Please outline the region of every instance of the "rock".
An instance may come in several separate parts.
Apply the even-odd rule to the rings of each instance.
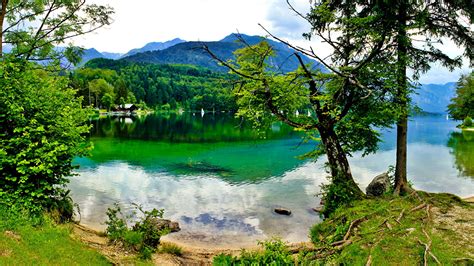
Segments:
[[[176,232],[180,231],[180,227],[178,222],[171,221],[171,220],[156,218],[151,218],[150,221],[152,225],[153,223],[153,229],[157,231],[160,231],[165,229],[169,229],[171,233],[172,232]]]
[[[321,213],[323,211],[324,207],[323,206],[320,206],[312,208],[313,211],[319,213]]]
[[[287,216],[291,215],[292,212],[290,212],[292,211],[284,208],[276,208],[275,207],[274,212],[281,215],[289,215]]]
[[[375,177],[367,187],[366,190],[366,194],[369,196],[380,196],[389,191],[390,187],[390,180],[388,174],[389,173],[384,173]]]

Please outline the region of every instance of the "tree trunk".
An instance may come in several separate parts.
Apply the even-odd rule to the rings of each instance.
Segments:
[[[8,0],[1,0],[1,4],[2,4],[0,11],[0,58],[4,57],[3,56],[3,26],[6,14],[7,4],[8,6]]]
[[[331,174],[334,183],[339,183],[348,185],[351,189],[351,190],[356,192],[361,198],[364,194],[354,180],[351,171],[347,157],[339,142],[337,135],[334,130],[332,126],[325,128],[318,128],[323,145],[327,156]]]
[[[411,189],[408,184],[407,177],[407,141],[408,119],[408,87],[406,69],[407,71],[407,54],[408,38],[406,29],[407,19],[407,6],[405,1],[400,1],[398,8],[398,24],[399,26],[397,36],[397,98],[396,100],[401,111],[397,124],[397,139],[396,156],[395,183],[394,194],[398,195],[410,191]]]

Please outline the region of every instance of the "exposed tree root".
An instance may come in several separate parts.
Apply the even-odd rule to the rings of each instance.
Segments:
[[[413,212],[424,208],[428,205],[425,203],[423,203],[411,209],[410,212]]]
[[[400,222],[403,217],[405,210],[404,208],[400,213],[398,217],[395,221],[399,224],[400,224]]]

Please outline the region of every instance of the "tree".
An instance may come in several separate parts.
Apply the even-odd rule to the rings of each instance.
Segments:
[[[85,1],[71,0],[47,0],[41,1],[25,0],[2,0],[0,11],[0,38],[2,45],[0,49],[0,130],[0,201],[13,205],[17,204],[22,205],[32,212],[55,208],[68,218],[72,216],[72,205],[64,186],[67,182],[67,177],[73,174],[72,158],[87,154],[89,146],[83,137],[89,130],[87,124],[88,112],[81,107],[81,98],[77,98],[74,90],[69,88],[67,78],[59,73],[59,59],[65,55],[71,62],[78,62],[78,50],[71,48],[64,50],[54,49],[55,45],[62,44],[72,37],[84,34],[109,23],[112,10],[108,7],[93,5],[85,5]],[[3,43],[11,44],[12,50],[7,54],[3,53]],[[32,62],[48,60],[51,67],[46,67]]]
[[[0,58],[3,54],[3,44],[8,44],[12,46],[11,55],[18,59],[34,60],[38,61],[45,60],[53,60],[64,56],[71,62],[76,63],[80,61],[80,53],[78,48],[70,46],[63,51],[54,48],[57,45],[64,44],[67,40],[93,31],[105,25],[110,24],[110,16],[114,13],[110,7],[91,4],[86,4],[86,0],[46,0],[42,1],[24,0],[2,0],[0,11],[0,39],[3,43],[0,46]]]
[[[410,95],[415,83],[421,74],[429,70],[432,62],[438,62],[451,69],[460,66],[462,62],[461,57],[451,58],[443,52],[436,48],[436,44],[443,44],[443,38],[452,40],[455,44],[464,48],[464,56],[470,59],[472,66],[474,55],[472,49],[474,45],[473,36],[471,28],[474,14],[471,1],[466,0],[458,1],[426,1],[422,2],[402,0],[392,1],[351,1],[327,0],[313,4],[319,9],[322,5],[329,11],[320,16],[309,17],[312,22],[321,25],[317,20],[325,17],[331,20],[335,12],[347,12],[348,6],[360,11],[361,19],[373,20],[371,24],[365,23],[353,24],[349,31],[363,31],[368,26],[383,33],[385,48],[375,52],[374,58],[386,58],[378,61],[377,68],[393,68],[397,75],[388,78],[392,78],[393,87],[397,90],[394,93],[394,102],[398,116],[397,123],[397,142],[395,180],[395,194],[404,193],[412,190],[408,185],[406,164],[407,158],[407,125],[410,107]],[[412,75],[408,76],[408,70],[413,71]],[[326,30],[323,26],[318,30]]]
[[[372,128],[389,126],[394,120],[390,110],[390,84],[386,84],[387,76],[391,75],[393,70],[374,68],[374,62],[379,62],[378,54],[384,47],[384,31],[378,31],[377,20],[364,18],[364,10],[359,11],[350,2],[342,11],[330,10],[325,2],[315,5],[308,16],[300,15],[311,23],[312,31],[306,37],[319,36],[333,46],[332,60],[331,64],[319,57],[314,51],[294,46],[266,31],[274,38],[288,45],[297,51],[294,55],[300,63],[300,67],[297,71],[284,74],[272,72],[267,63],[273,52],[272,48],[266,41],[254,46],[249,45],[235,52],[236,58],[235,62],[226,62],[218,58],[206,48],[215,59],[243,78],[242,84],[235,89],[239,110],[237,114],[253,121],[257,127],[268,126],[275,118],[289,125],[306,132],[311,139],[320,139],[318,148],[307,156],[315,157],[326,154],[330,171],[332,183],[326,190],[326,199],[325,214],[330,213],[339,205],[360,197],[364,195],[353,179],[347,156],[353,152],[362,150],[365,154],[376,151],[379,134]],[[312,57],[331,72],[327,73],[304,63],[301,54]],[[306,112],[311,109],[310,116],[297,114]],[[365,27],[355,27],[363,23]],[[340,36],[336,39],[331,38],[335,35]]]
[[[474,55],[472,49],[474,45],[473,35],[471,30],[474,14],[470,1],[433,1],[417,2],[400,0],[392,2],[376,1],[377,9],[371,9],[382,13],[381,19],[392,37],[387,39],[393,46],[393,53],[387,61],[390,62],[395,61],[397,68],[396,84],[397,88],[395,103],[399,106],[399,117],[397,123],[397,143],[395,177],[395,194],[411,191],[407,179],[407,137],[408,121],[411,86],[409,82],[408,69],[413,70],[412,80],[416,81],[421,74],[429,70],[432,63],[437,61],[451,69],[461,66],[461,57],[451,58],[442,51],[435,47],[435,43],[443,43],[443,38],[447,38],[453,41],[457,45],[465,48],[464,55],[473,63]],[[421,37],[423,45],[418,45]]]
[[[457,120],[463,120],[468,117],[474,117],[474,72],[469,73],[471,74],[466,75],[462,75],[459,80],[456,87],[456,96],[451,99],[451,103],[448,106],[448,110],[451,117]]]
[[[99,99],[103,99],[102,98],[105,94],[109,94],[109,96],[115,97],[114,91],[114,87],[105,80],[101,78],[91,80],[88,84],[89,89],[91,94],[95,95],[96,106],[98,109],[99,105]]]
[[[67,79],[38,69],[35,65],[28,63],[21,65],[14,63],[2,61],[0,67],[0,114],[0,144],[1,148],[0,167],[0,199],[10,204],[19,203],[32,210],[40,210],[44,207],[50,207],[65,191],[66,177],[71,175],[74,168],[71,163],[74,157],[87,154],[88,147],[85,143],[84,134],[88,132],[89,128],[85,122],[88,116],[88,112],[81,108],[81,99],[75,98],[75,91],[67,87]]]
[[[107,93],[106,93],[102,96],[101,101],[102,106],[106,108],[108,112],[110,110],[114,104],[114,98],[111,94]]]

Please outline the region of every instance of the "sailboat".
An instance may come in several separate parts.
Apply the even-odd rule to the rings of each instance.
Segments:
[[[203,117],[205,113],[206,112],[202,109],[204,108],[201,108],[201,116]]]
[[[311,115],[311,113],[308,109],[307,114],[307,116],[310,117]]]
[[[298,116],[299,116],[299,112],[300,111],[296,110],[295,115]]]

